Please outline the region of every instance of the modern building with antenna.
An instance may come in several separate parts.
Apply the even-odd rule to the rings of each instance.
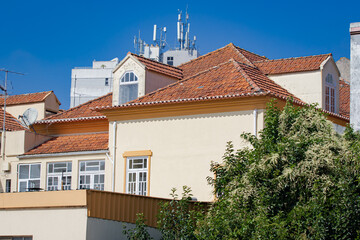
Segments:
[[[173,48],[169,47],[166,41],[166,34],[167,30],[166,27],[159,27],[156,25],[154,25],[153,36],[153,44],[148,44],[139,36],[138,38],[134,37],[134,45],[136,53],[141,56],[170,65],[174,66],[178,66],[184,63],[196,58],[200,55],[196,47],[196,36],[193,37],[193,40],[190,40],[190,28],[189,15],[186,10],[184,22],[183,20],[182,11],[179,11],[177,25],[177,44]],[[168,48],[168,50],[164,49]]]
[[[173,48],[169,47],[166,41],[166,27],[159,27],[154,24],[152,44],[148,44],[139,36],[134,38],[135,53],[143,57],[166,64],[173,66],[177,66],[198,57],[199,53],[196,47],[196,36],[193,37],[193,40],[190,40],[190,28],[189,15],[186,10],[184,22],[183,19],[182,12],[179,10],[177,25],[177,44]],[[70,108],[74,107],[104,95],[114,90],[112,85],[113,79],[113,71],[119,63],[118,58],[115,58],[110,61],[98,61],[94,60],[92,67],[76,67],[72,69],[71,78],[70,103]]]

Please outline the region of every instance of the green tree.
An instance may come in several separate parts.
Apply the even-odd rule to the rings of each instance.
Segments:
[[[129,240],[148,240],[153,239],[148,232],[146,228],[147,228],[147,225],[145,223],[146,221],[144,217],[143,213],[139,213],[135,216],[137,216],[134,228],[127,229],[126,226],[124,226],[123,233]]]
[[[183,186],[183,191],[181,199],[178,199],[178,195],[175,188],[173,188],[171,194],[172,200],[168,202],[161,203],[160,207],[160,211],[158,215],[158,227],[162,234],[162,239],[167,240],[180,240],[196,239],[194,232],[195,232],[196,224],[197,220],[204,216],[201,210],[201,207],[192,209],[190,205],[192,198],[191,190],[188,186]]]
[[[344,135],[340,135],[335,132],[332,125],[320,111],[314,106],[298,108],[288,102],[281,112],[276,106],[276,102],[272,102],[268,107],[266,112],[263,130],[258,138],[250,134],[242,134],[242,137],[250,143],[251,147],[245,148],[235,151],[232,144],[228,143],[222,164],[212,163],[211,170],[216,174],[216,178],[208,178],[209,182],[213,185],[218,199],[213,205],[204,219],[199,221],[196,233],[197,239],[354,239],[359,238],[360,230],[360,138],[358,133],[354,132],[348,127]]]

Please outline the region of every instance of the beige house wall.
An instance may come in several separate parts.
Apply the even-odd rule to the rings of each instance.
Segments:
[[[86,208],[46,208],[42,209],[32,209],[10,210],[0,210],[0,219],[2,219],[0,227],[0,236],[33,236],[33,240],[65,240],[63,239],[72,240],[86,240],[87,210]]]
[[[59,110],[59,103],[54,93],[51,93],[45,100],[45,110],[47,110],[53,112],[58,112]]]
[[[323,106],[322,91],[323,87],[322,80],[322,74],[320,70],[315,71],[303,72],[295,73],[291,73],[272,75],[268,75],[268,77],[284,88],[297,97],[304,101],[308,103],[318,103],[322,108]]]
[[[92,152],[94,153],[83,155],[73,155],[69,154],[61,156],[56,156],[56,155],[45,157],[39,157],[24,159],[18,159],[11,162],[12,173],[7,175],[7,179],[11,179],[12,185],[12,192],[18,191],[18,176],[17,172],[18,164],[41,163],[40,184],[40,188],[47,189],[47,163],[60,162],[72,162],[72,174],[71,189],[74,190],[79,188],[79,161],[101,160],[105,160],[105,180],[104,178],[105,186],[105,191],[111,191],[112,187],[111,185],[112,181],[111,182],[112,174],[111,176],[112,169],[112,165],[111,161],[107,158],[105,153],[100,153]]]
[[[146,77],[145,88],[146,94],[154,91],[158,89],[166,86],[173,83],[178,81],[178,79],[169,77],[169,76],[161,74],[151,71],[146,71]]]
[[[120,192],[125,192],[125,161],[123,157],[124,152],[133,151],[151,150],[152,152],[150,167],[148,171],[150,176],[150,196],[161,197],[169,197],[170,190],[174,187],[181,191],[183,184],[191,187],[194,196],[200,201],[209,201],[213,200],[212,187],[208,185],[206,177],[209,176],[213,177],[213,173],[209,171],[211,161],[221,162],[228,141],[232,141],[236,150],[237,149],[248,145],[240,138],[240,134],[244,132],[254,133],[254,110],[244,111],[194,115],[140,120],[120,121],[117,124],[116,147],[116,178],[115,191]],[[257,121],[257,131],[261,130],[263,126],[264,110],[258,110]],[[110,142],[109,148],[112,152],[112,122],[110,122]]]
[[[24,112],[29,108],[33,108],[37,110],[38,114],[37,120],[39,120],[45,118],[45,104],[44,102],[40,102],[41,103],[18,104],[16,105],[7,105],[6,107],[6,111],[18,119],[19,115],[23,115]]]

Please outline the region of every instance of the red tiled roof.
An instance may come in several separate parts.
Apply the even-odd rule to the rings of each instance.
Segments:
[[[46,154],[61,153],[70,152],[89,151],[108,150],[108,133],[98,133],[96,134],[70,135],[66,136],[61,136],[55,137],[32,149],[25,153],[24,155]]]
[[[170,76],[178,79],[182,79],[183,75],[182,73],[182,69],[172,66],[155,61],[152,60],[132,53],[128,53],[135,57],[142,63],[145,65],[148,70],[153,71]]]
[[[346,82],[343,80],[339,80],[339,113],[347,117],[350,117],[350,85]]]
[[[324,55],[319,55],[303,57],[291,58],[260,61],[254,62],[254,64],[265,74],[271,75],[272,74],[278,74],[295,72],[310,71],[316,70],[320,69],[321,64],[329,57],[332,55],[330,54],[322,54]]]
[[[300,102],[303,102],[260,72],[257,68],[238,62],[233,59],[231,60],[209,69],[198,74],[160,89],[123,105],[137,105],[140,103],[154,103],[166,101],[174,101],[188,99],[197,99],[232,95],[236,96],[246,94],[270,93],[284,98],[291,97]]]
[[[47,91],[45,92],[32,93],[17,95],[13,95],[7,96],[6,100],[6,104],[9,105],[24,104],[28,103],[32,103],[43,102],[47,96],[54,92],[52,91]],[[4,105],[4,95],[0,96],[0,105]]]
[[[266,57],[260,56],[240,48],[235,46],[234,44],[230,43],[224,47],[199,57],[195,59],[183,64],[179,66],[183,71],[184,78],[187,78],[191,76],[227,61],[233,59],[236,61],[247,64],[251,66],[254,66],[252,62],[255,61],[264,60],[268,59]]]
[[[37,121],[35,124],[40,124],[53,122],[72,121],[95,119],[106,118],[105,116],[100,113],[96,111],[92,110],[92,108],[97,107],[108,106],[112,104],[112,93],[110,93],[82,104],[65,111],[59,113],[48,117],[42,120]]]
[[[8,131],[15,131],[28,130],[26,127],[22,126],[18,120],[10,114],[7,112],[6,111],[5,120],[5,130]],[[3,127],[3,119],[4,113],[3,109],[0,109],[0,128],[2,131]]]

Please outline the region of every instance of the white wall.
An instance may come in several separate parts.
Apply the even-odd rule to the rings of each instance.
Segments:
[[[0,210],[0,217],[1,221],[0,228],[0,236],[33,236],[34,240],[79,240],[86,240],[87,208],[64,208],[52,209],[46,208],[48,209],[34,209],[6,210]]]
[[[322,79],[321,70],[316,70],[318,71],[314,71],[295,73],[289,73],[274,75],[268,75],[268,77],[287,90],[294,95],[307,103],[318,103],[321,107],[323,106],[322,91],[323,86],[322,83]]]

